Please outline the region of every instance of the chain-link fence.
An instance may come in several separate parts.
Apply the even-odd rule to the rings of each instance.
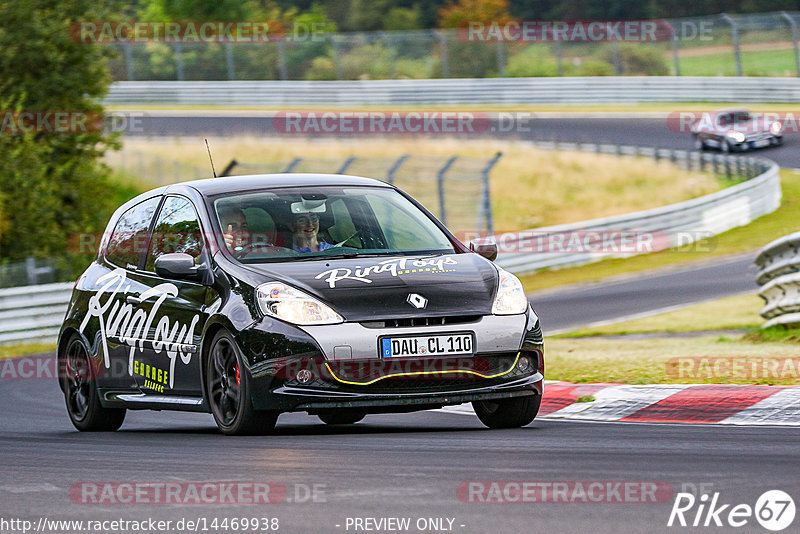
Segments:
[[[562,39],[557,40],[495,39],[489,34],[480,39],[458,30],[431,30],[349,33],[288,33],[281,41],[262,43],[200,43],[176,42],[119,43],[110,45],[119,52],[110,62],[113,79],[118,80],[344,80],[370,79],[518,77],[636,75],[723,76],[800,76],[800,55],[798,51],[800,12],[777,12],[760,14],[711,16],[668,20],[670,37],[644,41],[625,37],[610,40]]]
[[[470,231],[493,232],[493,221],[489,185],[490,173],[501,156],[499,152],[490,160],[457,156],[402,155],[396,158],[370,157],[350,157],[339,159],[311,158],[296,158],[290,161],[278,162],[247,162],[234,160],[225,169],[227,175],[241,175],[280,172],[345,174],[377,178],[396,185],[410,194],[430,210],[445,224],[457,231]]]

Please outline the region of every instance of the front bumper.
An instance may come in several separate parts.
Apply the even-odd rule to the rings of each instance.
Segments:
[[[474,401],[535,394],[541,394],[544,369],[543,342],[537,316],[531,310],[526,314],[511,316],[485,316],[454,324],[402,325],[384,325],[349,323],[331,326],[304,327],[300,329],[310,340],[304,346],[316,345],[318,351],[306,351],[277,358],[261,357],[250,366],[252,401],[256,410],[301,411],[311,412],[341,408],[356,408],[371,412],[410,411]],[[381,359],[379,341],[382,336],[432,335],[465,330],[474,333],[476,354],[467,356]]]

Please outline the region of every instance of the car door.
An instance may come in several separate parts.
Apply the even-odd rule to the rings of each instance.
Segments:
[[[196,264],[210,261],[206,254],[202,230],[196,208],[189,199],[181,196],[166,196],[156,219],[143,267],[136,275],[146,289],[139,297],[141,308],[146,310],[148,320],[147,337],[140,345],[130,362],[131,370],[143,392],[153,394],[199,396],[202,392],[201,366],[199,350],[202,330],[207,316],[204,309],[208,288],[197,281],[169,279],[158,276],[155,271],[155,260],[164,253],[186,253],[193,257]]]
[[[87,281],[87,290],[91,293],[88,310],[79,329],[93,343],[93,350],[103,363],[102,371],[97,374],[98,387],[105,390],[137,390],[137,383],[129,371],[128,364],[130,348],[129,340],[135,337],[141,315],[136,314],[136,299],[146,289],[137,276],[138,266],[146,248],[147,239],[152,222],[162,197],[157,196],[141,202],[125,211],[118,219],[105,247],[97,268],[92,270],[91,281]]]

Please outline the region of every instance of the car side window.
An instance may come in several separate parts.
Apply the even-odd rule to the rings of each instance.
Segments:
[[[203,238],[199,221],[195,208],[188,199],[173,196],[167,197],[159,214],[155,225],[146,260],[145,269],[151,272],[155,272],[155,260],[163,254],[172,253],[186,253],[193,257],[197,263],[203,249]]]
[[[161,200],[161,197],[154,197],[134,206],[121,215],[110,237],[106,250],[105,256],[108,261],[120,267],[129,268],[137,268],[141,254],[147,245],[148,230],[154,214]]]

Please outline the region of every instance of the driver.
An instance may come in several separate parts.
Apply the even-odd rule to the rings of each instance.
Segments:
[[[239,252],[251,242],[251,237],[246,217],[241,209],[234,207],[225,207],[219,211],[219,215],[225,243],[231,253]]]
[[[292,221],[288,226],[292,233],[292,245],[294,250],[301,253],[320,252],[334,247],[334,246],[318,238],[319,228],[319,217],[316,213],[310,212],[302,212],[292,214]]]

